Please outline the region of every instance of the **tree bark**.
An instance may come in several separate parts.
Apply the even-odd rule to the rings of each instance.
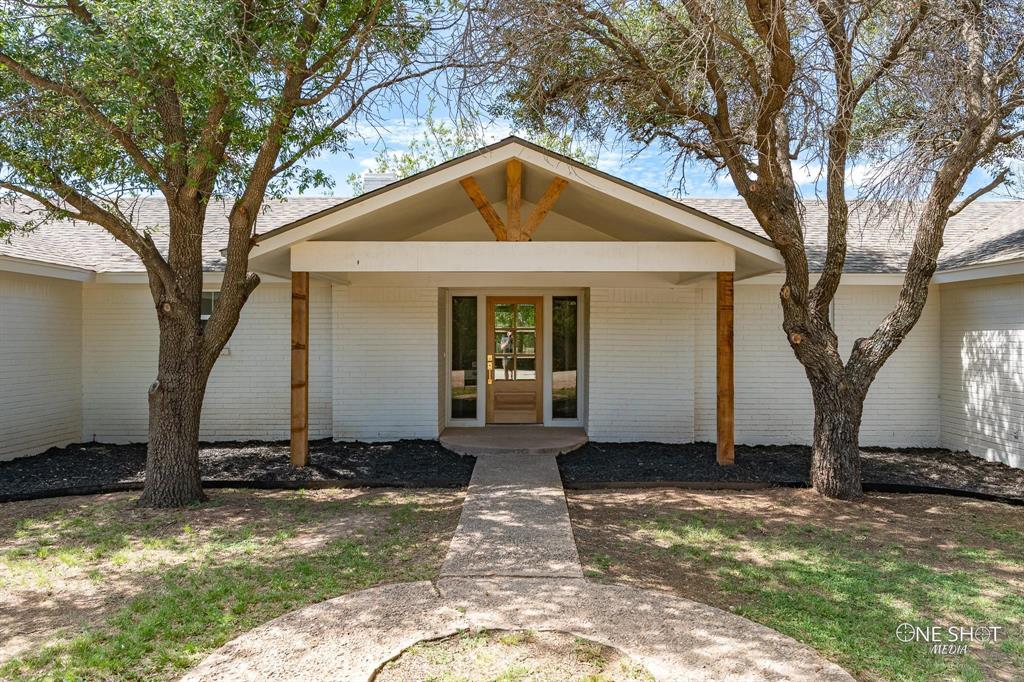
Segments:
[[[811,471],[811,483],[817,492],[827,497],[845,500],[856,500],[863,496],[859,447],[859,433],[865,395],[850,389],[844,381],[837,385],[811,380],[814,408],[814,426]]]
[[[149,438],[144,491],[139,501],[140,506],[163,508],[181,507],[206,500],[201,483],[198,447],[200,421],[208,374],[203,371],[200,354],[193,347],[198,337],[189,338],[185,326],[165,324],[161,326],[160,358],[157,378],[149,391]]]
[[[157,376],[149,391],[149,437],[144,491],[139,501],[140,506],[164,508],[180,507],[206,500],[201,483],[198,448],[200,421],[207,380],[213,363],[205,360],[205,339],[200,320],[202,289],[201,249],[205,209],[198,201],[183,205],[169,205],[170,233],[168,259],[174,278],[170,285],[151,275],[150,281],[159,329],[159,351]]]

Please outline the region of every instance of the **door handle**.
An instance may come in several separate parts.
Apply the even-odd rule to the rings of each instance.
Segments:
[[[488,354],[487,357],[486,367],[487,371],[487,384],[490,385],[493,383],[493,377],[494,357],[492,354]]]

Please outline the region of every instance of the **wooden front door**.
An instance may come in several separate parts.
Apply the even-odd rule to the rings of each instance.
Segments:
[[[487,302],[488,349],[487,354],[487,422],[500,424],[537,423],[542,421],[542,297],[488,297]]]

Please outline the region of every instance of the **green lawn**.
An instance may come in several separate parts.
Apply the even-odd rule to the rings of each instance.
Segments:
[[[208,503],[182,511],[135,510],[131,494],[5,505],[0,531],[0,628],[15,635],[0,665],[0,679],[61,680],[145,680],[177,678],[211,651],[238,634],[295,608],[381,583],[428,579],[435,577],[458,519],[461,493],[426,491],[407,493],[332,490],[296,492],[215,491]]]
[[[569,498],[576,536],[590,578],[667,590],[730,610],[801,640],[864,680],[1024,679],[1024,514],[1020,508],[939,496],[871,496],[864,504],[829,504],[808,491],[779,490],[750,493],[658,491],[575,493]],[[922,626],[1002,626],[1003,637],[997,644],[972,644],[965,656],[933,654],[930,644],[899,641],[894,632],[903,621]]]

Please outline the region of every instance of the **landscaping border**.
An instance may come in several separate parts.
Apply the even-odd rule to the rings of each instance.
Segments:
[[[674,488],[692,490],[729,490],[733,491],[756,490],[775,488],[788,488],[811,489],[811,485],[803,481],[667,481],[625,481],[621,482],[609,481],[581,481],[564,484],[565,490],[635,489]],[[892,483],[862,482],[862,489],[866,492],[872,492],[906,494],[935,494],[997,502],[1015,506],[1024,506],[1024,498],[947,487]]]
[[[203,480],[204,489],[304,490],[368,488],[429,489],[465,489],[444,480],[395,481],[370,480],[259,481],[234,480]],[[637,489],[672,488],[691,490],[719,490],[742,491],[778,488],[811,489],[808,483],[800,481],[606,481],[563,483],[565,490]],[[861,486],[865,492],[908,494],[934,494],[996,502],[1016,506],[1024,506],[1024,498],[937,486],[864,482]],[[69,487],[0,496],[0,504],[72,496],[83,496],[143,490],[144,482],[128,482]]]
[[[396,481],[392,480],[324,480],[302,481],[263,481],[218,479],[201,481],[204,489],[224,489],[229,488],[267,490],[303,490],[368,488],[427,489],[466,489],[461,485],[452,485],[451,481],[441,480]],[[122,492],[141,491],[144,485],[142,481],[77,486],[4,495],[0,495],[0,504],[15,502],[74,496],[83,496]]]

